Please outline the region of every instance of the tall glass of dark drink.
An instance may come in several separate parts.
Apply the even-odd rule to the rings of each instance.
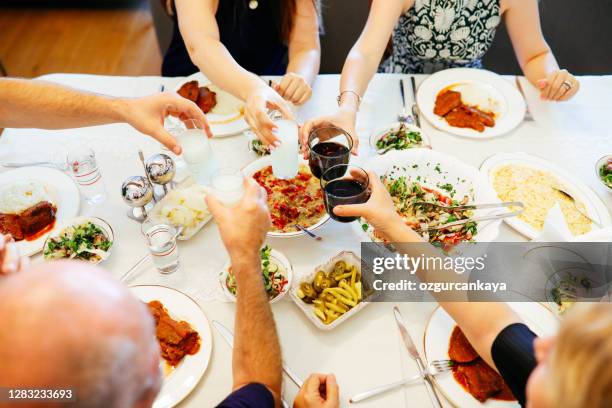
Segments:
[[[332,167],[323,173],[320,179],[321,187],[324,193],[324,201],[327,212],[332,219],[341,222],[351,222],[357,219],[357,217],[342,217],[334,214],[333,209],[338,205],[343,205],[358,204],[366,202],[370,198],[369,179],[367,173],[362,168],[345,164],[341,164]]]
[[[353,146],[352,138],[347,132],[337,127],[330,126],[313,130],[310,134],[308,139],[309,155],[309,164],[312,174],[316,177],[320,179],[322,174],[328,169],[336,165],[343,164],[348,164],[350,157],[350,152]]]

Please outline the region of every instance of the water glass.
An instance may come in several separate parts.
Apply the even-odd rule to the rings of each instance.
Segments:
[[[345,130],[332,126],[314,129],[310,134],[308,139],[309,157],[309,164],[312,174],[318,178],[328,169],[336,165],[349,163],[351,150],[353,146],[353,142],[351,137]]]
[[[293,178],[297,175],[299,162],[298,127],[296,123],[292,121],[284,119],[280,119],[275,122],[278,128],[275,133],[280,142],[280,146],[274,148],[271,153],[272,169],[275,176],[282,179],[289,179]]]
[[[66,158],[68,169],[74,179],[80,188],[82,194],[90,204],[97,204],[103,202],[106,197],[105,185],[102,179],[102,175],[96,159],[95,152],[90,148],[81,145],[73,148],[68,151]]]
[[[352,222],[359,217],[345,217],[337,216],[333,211],[337,205],[347,205],[364,203],[370,198],[369,178],[365,170],[359,167],[345,164],[340,164],[330,168],[321,176],[320,181],[324,194],[324,201],[327,212],[332,219],[341,222]]]
[[[242,198],[244,194],[244,175],[239,169],[231,167],[225,167],[219,169],[213,173],[211,180],[212,191],[216,198],[227,207],[231,207],[237,204]]]
[[[209,184],[211,176],[217,166],[216,158],[213,153],[211,145],[205,132],[203,124],[197,120],[193,119],[184,121],[186,129],[177,134],[179,143],[181,144],[183,152],[182,155],[186,163],[188,168],[198,182],[202,184]]]
[[[146,239],[148,248],[150,252],[153,262],[158,271],[163,274],[170,274],[178,270],[179,264],[177,238],[177,229],[170,225],[150,219],[146,219],[142,225],[142,232]]]

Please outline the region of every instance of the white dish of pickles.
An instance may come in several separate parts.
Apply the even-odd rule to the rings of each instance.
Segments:
[[[361,279],[361,259],[352,252],[344,251],[332,258],[326,263],[317,267],[312,273],[304,277],[290,292],[291,298],[313,324],[321,330],[332,330],[365,307],[369,303],[363,299],[367,297],[363,290]]]

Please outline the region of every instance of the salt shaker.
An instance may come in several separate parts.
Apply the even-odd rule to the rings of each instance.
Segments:
[[[126,204],[132,208],[128,213],[129,217],[141,222],[146,219],[147,215],[145,207],[153,198],[153,189],[147,178],[140,176],[131,176],[123,182],[121,189],[123,199]]]
[[[165,154],[159,153],[148,158],[145,162],[145,167],[148,175],[151,181],[156,184],[162,185],[166,195],[168,191],[167,184],[173,180],[176,172],[176,167],[172,158]]]

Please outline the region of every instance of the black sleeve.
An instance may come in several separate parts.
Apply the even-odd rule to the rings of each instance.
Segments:
[[[525,393],[528,378],[536,366],[536,362],[534,350],[534,341],[537,336],[525,325],[521,323],[516,323],[508,326],[502,330],[496,338],[492,346],[492,357],[495,364],[501,375],[522,407],[526,405],[526,397]]]
[[[233,392],[223,401],[216,408],[274,408],[274,399],[272,393],[264,385],[257,383],[251,383]]]

